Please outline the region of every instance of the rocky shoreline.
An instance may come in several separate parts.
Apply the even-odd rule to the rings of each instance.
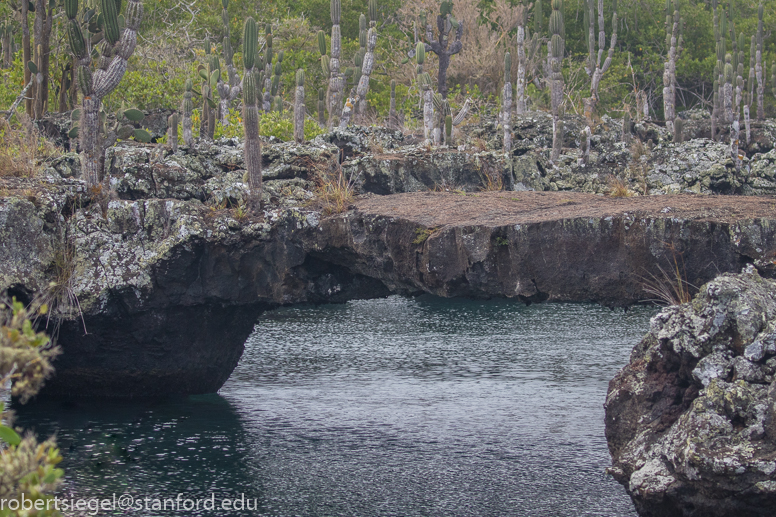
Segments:
[[[173,154],[162,146],[124,143],[107,150],[108,189],[87,194],[74,153],[57,158],[36,178],[0,177],[0,292],[26,300],[43,295],[53,304],[51,328],[64,352],[40,397],[66,399],[156,397],[217,391],[235,367],[258,315],[277,306],[300,303],[328,303],[390,295],[430,293],[445,297],[506,297],[520,302],[581,301],[625,307],[654,297],[647,288],[651,282],[676,282],[675,271],[701,290],[693,302],[668,308],[653,319],[651,332],[634,350],[630,363],[612,380],[606,403],[606,434],[613,460],[611,474],[625,486],[641,516],[766,515],[776,496],[773,384],[776,373],[772,326],[776,270],[776,197],[776,124],[759,125],[740,171],[729,158],[727,146],[700,138],[673,145],[659,124],[636,124],[633,136],[643,143],[622,144],[617,125],[606,119],[594,139],[589,164],[581,165],[579,143],[568,138],[559,164],[554,167],[545,159],[550,127],[547,114],[533,114],[514,122],[517,142],[511,155],[500,152],[494,125],[469,128],[468,145],[429,152],[410,137],[384,129],[356,128],[326,134],[307,144],[275,143],[264,146],[264,213],[254,217],[243,208],[247,194],[240,141],[201,143]],[[338,214],[318,196],[321,183],[339,174],[351,179],[357,197]],[[689,120],[685,131],[702,138],[707,119]],[[605,197],[619,182],[620,193],[652,195]]]
[[[652,319],[650,331],[634,349],[629,362],[610,383],[606,403],[606,435],[613,462],[610,472],[628,491],[640,516],[669,517],[678,516],[771,516],[776,503],[776,330],[776,282],[762,278],[751,265],[743,274],[721,276],[705,285],[692,303],[667,308]]]

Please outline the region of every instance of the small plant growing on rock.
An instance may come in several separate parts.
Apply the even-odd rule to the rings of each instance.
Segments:
[[[416,245],[421,245],[432,235],[438,231],[438,228],[425,228],[419,227],[415,229],[415,239],[411,242]]]

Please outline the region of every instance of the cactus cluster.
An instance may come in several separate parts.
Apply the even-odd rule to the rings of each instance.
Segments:
[[[374,66],[375,58],[374,52],[377,38],[376,26],[377,6],[376,0],[369,0],[370,27],[368,31],[361,31],[363,38],[360,35],[360,41],[364,40],[361,46],[364,51],[361,68],[359,72],[359,78],[357,82],[356,93],[358,101],[357,106],[357,113],[363,117],[366,104],[366,96],[368,91],[370,78]],[[365,20],[363,14],[360,19]]]
[[[103,98],[117,87],[127,67],[127,61],[134,51],[137,38],[136,33],[142,17],[142,4],[140,0],[128,0],[124,17],[119,15],[120,2],[113,0],[100,0],[100,16],[89,19],[88,32],[99,29],[100,33],[90,38],[84,35],[78,15],[78,0],[65,0],[65,11],[67,18],[67,32],[70,49],[77,63],[77,84],[83,95],[83,101],[79,124],[79,135],[82,153],[82,172],[90,188],[100,183],[104,165],[104,151],[103,142],[99,134],[99,114]],[[97,67],[93,72],[92,65],[91,45],[94,39],[101,40]]]

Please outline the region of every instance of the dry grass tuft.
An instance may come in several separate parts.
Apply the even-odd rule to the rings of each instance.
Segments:
[[[685,266],[682,255],[676,249],[672,243],[668,247],[672,254],[672,263],[668,272],[658,264],[658,268],[661,274],[657,275],[649,273],[648,277],[642,277],[642,284],[644,292],[654,297],[650,301],[664,305],[678,305],[690,302],[693,297],[693,291],[697,292],[698,288],[686,280],[687,275]]]
[[[347,210],[355,197],[356,193],[356,185],[361,173],[347,175],[343,170],[339,159],[335,158],[329,166],[324,168],[318,167],[316,177],[316,192],[319,198],[323,203],[323,210],[326,215],[341,213]]]
[[[0,120],[0,177],[16,177],[31,178],[37,174],[45,160],[52,158],[61,153],[51,142],[40,136],[36,130],[28,123],[26,128],[14,128],[7,122]]]
[[[620,179],[615,177],[612,177],[609,182],[609,189],[607,193],[608,197],[615,197],[619,198],[626,197],[632,197],[636,193],[629,189],[629,185]]]
[[[483,163],[478,173],[482,183],[480,190],[485,191],[500,191],[504,190],[504,176],[502,171],[495,167],[491,166],[487,163]]]

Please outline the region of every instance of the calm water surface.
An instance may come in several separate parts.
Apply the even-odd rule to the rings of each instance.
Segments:
[[[604,436],[602,407],[609,379],[626,361],[631,349],[646,331],[653,308],[639,308],[625,313],[592,305],[552,304],[526,306],[508,301],[445,300],[429,297],[411,299],[395,296],[387,299],[353,302],[343,305],[285,308],[263,315],[248,342],[241,363],[219,394],[165,402],[112,405],[37,405],[22,412],[20,422],[44,435],[56,432],[65,457],[66,481],[62,495],[78,497],[105,497],[114,492],[144,497],[242,497],[258,501],[258,511],[184,512],[188,515],[342,516],[635,516],[624,490],[603,472],[610,462]],[[133,515],[176,515],[172,512],[133,512]]]

